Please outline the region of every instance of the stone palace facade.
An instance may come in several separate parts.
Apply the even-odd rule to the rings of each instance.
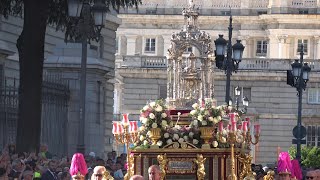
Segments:
[[[294,60],[299,58],[298,46],[304,44],[304,60],[312,67],[310,79],[306,89],[303,93],[302,116],[303,125],[307,128],[307,135],[306,139],[308,145],[320,145],[320,95],[320,75],[319,71],[320,49],[320,2],[316,0],[235,0],[225,1],[193,0],[194,4],[200,13],[198,21],[200,30],[210,34],[212,40],[217,39],[219,34],[224,34],[224,38],[228,39],[229,14],[233,15],[233,44],[239,38],[245,47],[243,58],[237,73],[233,73],[231,77],[231,98],[235,101],[234,90],[236,86],[241,87],[241,97],[246,96],[249,100],[249,106],[247,115],[259,122],[262,128],[260,142],[254,149],[254,163],[273,164],[277,159],[277,152],[286,151],[292,144],[292,129],[297,123],[298,99],[296,89],[286,84],[287,70],[291,70],[291,64]],[[130,120],[138,120],[139,111],[148,101],[167,97],[167,61],[166,57],[172,33],[179,32],[184,25],[184,18],[181,14],[182,8],[189,6],[187,0],[147,0],[140,6],[138,12],[134,9],[123,10],[118,16],[122,22],[117,31],[116,75],[115,79],[114,106],[115,118],[117,119],[121,113],[130,113]],[[219,104],[224,103],[226,77],[224,72],[216,68],[214,74],[214,94]],[[195,52],[195,48],[188,48],[185,53]]]

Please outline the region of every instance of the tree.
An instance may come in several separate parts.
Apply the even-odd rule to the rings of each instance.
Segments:
[[[320,148],[315,146],[313,147],[307,146],[303,146],[301,150],[301,162],[302,166],[306,167],[307,168],[320,168]],[[291,146],[288,151],[292,160],[293,159],[296,157],[296,148],[295,146]]]
[[[6,18],[10,15],[19,16],[23,17],[24,21],[23,25],[23,29],[17,41],[17,45],[19,56],[19,68],[20,73],[19,86],[19,105],[18,120],[16,144],[18,152],[23,152],[38,151],[40,145],[41,123],[41,97],[44,55],[44,49],[46,28],[48,24],[56,26],[57,30],[68,28],[69,19],[67,15],[67,0],[0,0],[0,13]],[[137,8],[141,1],[142,0],[104,0],[107,9],[113,9],[117,11],[121,8],[125,8],[134,6]]]

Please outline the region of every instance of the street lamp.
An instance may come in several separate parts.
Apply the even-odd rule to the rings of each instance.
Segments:
[[[301,161],[301,148],[302,140],[305,136],[306,134],[305,127],[302,126],[301,123],[302,99],[302,90],[305,90],[307,83],[309,79],[309,73],[311,69],[308,65],[308,63],[303,63],[303,54],[304,56],[303,49],[303,45],[301,45],[300,54],[300,63],[299,60],[295,60],[295,62],[291,64],[292,68],[292,71],[289,70],[287,73],[287,84],[297,89],[297,95],[299,100],[298,105],[298,117],[297,126],[293,129],[293,134],[296,139],[292,141],[297,144],[297,149],[296,158],[300,163]]]
[[[230,77],[232,74],[232,72],[236,72],[242,59],[242,55],[245,47],[241,44],[241,40],[237,40],[237,43],[232,46],[231,47],[232,33],[232,16],[230,16],[229,21],[229,28],[228,26],[229,33],[229,37],[228,41],[223,38],[223,35],[219,35],[219,39],[215,40],[216,51],[215,49],[216,63],[216,67],[222,70],[225,70],[227,78],[226,83],[226,92],[225,101],[228,105],[229,104],[230,94]],[[227,48],[227,57],[225,57],[225,51]]]
[[[236,109],[239,113],[239,104],[240,100],[239,99],[241,92],[241,90],[239,86],[238,85],[235,89],[236,103]],[[249,104],[249,101],[247,97],[245,96],[243,96],[242,100],[242,104],[244,108],[241,110],[240,110],[242,114],[245,114],[247,112],[247,108]]]
[[[77,147],[77,152],[85,153],[85,146],[84,142],[85,138],[85,113],[86,83],[86,76],[87,54],[87,45],[88,41],[93,40],[99,41],[101,36],[100,32],[103,26],[104,28],[105,19],[107,8],[102,0],[95,0],[93,5],[89,4],[89,0],[68,0],[68,12],[70,19],[69,25],[67,27],[67,33],[66,40],[72,40],[72,37],[76,41],[81,41],[82,45],[81,66],[80,92],[79,118],[78,142]]]

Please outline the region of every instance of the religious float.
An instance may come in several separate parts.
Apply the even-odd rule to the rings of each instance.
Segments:
[[[128,155],[128,171],[124,179],[128,179],[136,173],[148,178],[148,167],[154,164],[158,164],[161,170],[161,178],[166,180],[175,179],[221,180],[228,179],[235,180],[250,179],[254,178],[251,169],[251,163],[250,146],[258,143],[260,134],[260,125],[253,122],[243,116],[243,112],[231,106],[224,105],[218,106],[214,96],[214,70],[215,60],[213,56],[210,34],[199,30],[197,19],[199,14],[191,0],[188,7],[182,10],[186,24],[180,32],[172,34],[170,47],[168,51],[167,82],[167,100],[158,100],[149,103],[140,110],[140,121],[142,126],[138,128],[138,121],[129,121],[128,114],[124,114],[122,122],[113,122],[113,133],[117,143],[126,144]],[[189,53],[187,57],[183,56],[189,47],[193,47],[193,51]],[[135,146],[128,148],[130,144]]]

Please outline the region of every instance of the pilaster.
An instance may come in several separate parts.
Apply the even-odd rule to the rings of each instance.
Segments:
[[[314,59],[320,59],[320,36],[314,36],[314,47],[315,45],[314,54]]]

